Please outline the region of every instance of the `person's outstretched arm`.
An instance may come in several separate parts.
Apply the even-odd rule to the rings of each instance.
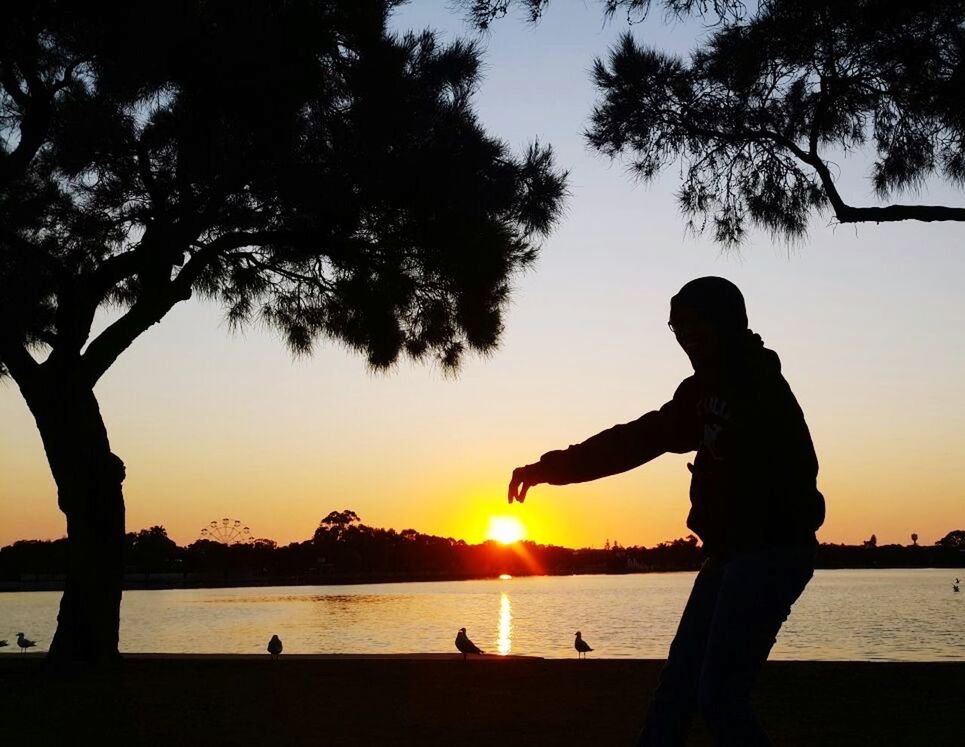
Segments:
[[[666,452],[683,453],[697,449],[699,434],[699,423],[697,418],[694,387],[695,383],[692,377],[682,382],[671,400],[657,410],[650,412],[631,422],[614,426],[564,450],[551,451],[543,455],[538,462],[514,469],[510,483],[508,497],[510,504],[513,500],[524,501],[529,488],[540,483],[559,485],[588,481],[623,472],[641,465]]]

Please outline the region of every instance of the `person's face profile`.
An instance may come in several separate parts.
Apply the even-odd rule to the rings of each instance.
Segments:
[[[709,324],[692,309],[685,306],[679,305],[674,307],[668,323],[678,343],[687,355],[695,369],[696,368],[713,360],[720,348],[720,339],[715,329]]]

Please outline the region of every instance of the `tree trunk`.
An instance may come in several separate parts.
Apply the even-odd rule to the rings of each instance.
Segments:
[[[68,563],[65,589],[60,606],[57,631],[49,647],[48,659],[57,663],[105,664],[119,659],[118,644],[125,530],[125,515],[122,487],[125,472],[123,462],[111,452],[106,430],[92,387],[76,372],[62,370],[39,381],[27,398],[42,438],[50,467],[57,486],[59,505],[67,519]]]

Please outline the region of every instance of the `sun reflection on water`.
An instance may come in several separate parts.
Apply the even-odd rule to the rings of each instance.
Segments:
[[[502,592],[500,598],[500,603],[497,644],[497,650],[500,655],[506,655],[511,652],[512,614],[510,599],[507,593]]]

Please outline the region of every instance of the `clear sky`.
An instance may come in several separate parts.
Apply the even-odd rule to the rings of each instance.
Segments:
[[[312,358],[293,361],[276,335],[255,327],[237,335],[228,331],[219,308],[193,301],[179,306],[127,351],[96,389],[115,452],[126,461],[127,528],[163,524],[179,543],[191,542],[211,519],[239,518],[258,536],[285,542],[309,538],[320,519],[332,509],[353,508],[366,524],[481,540],[493,516],[518,515],[535,541],[578,546],[612,542],[650,545],[687,534],[687,458],[669,454],[635,471],[593,483],[563,487],[537,486],[523,506],[504,503],[511,468],[663,404],[691,369],[666,326],[669,296],[692,277],[716,273],[737,282],[746,297],[751,325],[782,358],[784,371],[806,414],[821,464],[819,483],[829,505],[821,541],[856,543],[875,533],[880,543],[908,543],[912,531],[928,544],[965,523],[965,225],[911,223],[845,227],[817,218],[807,240],[789,248],[756,233],[739,253],[724,253],[708,239],[687,236],[672,196],[677,183],[673,168],[652,185],[633,184],[622,167],[588,151],[581,136],[595,97],[587,70],[627,26],[621,18],[605,25],[596,2],[555,1],[538,27],[506,18],[485,38],[485,75],[476,106],[485,125],[520,150],[535,137],[554,146],[560,163],[572,171],[566,217],[544,246],[536,267],[518,279],[501,346],[492,357],[468,359],[458,379],[448,379],[434,366],[405,363],[387,375],[370,374],[361,358],[325,342]],[[36,429],[14,383],[0,384],[0,542],[62,536],[65,527]],[[396,29],[436,27],[448,38],[472,33],[446,0],[416,0],[393,19]],[[632,30],[637,37],[664,49],[688,50],[700,28],[664,24],[659,12]],[[874,204],[865,161],[840,160],[842,192],[854,204]],[[964,195],[937,184],[917,199],[961,205]]]

